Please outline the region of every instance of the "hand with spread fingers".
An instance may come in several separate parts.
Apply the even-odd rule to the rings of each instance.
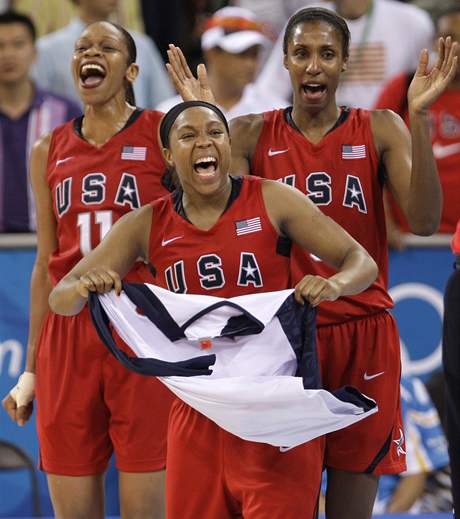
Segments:
[[[215,104],[214,95],[209,85],[206,68],[204,64],[199,64],[197,68],[197,78],[192,74],[182,50],[171,43],[167,52],[169,61],[166,65],[168,72],[173,83],[178,92],[184,101],[199,100]]]
[[[438,57],[435,66],[430,70],[428,70],[428,52],[425,48],[420,52],[420,57],[417,69],[409,87],[407,98],[408,102],[409,111],[416,112],[423,112],[432,104],[447,87],[450,82],[456,75],[458,63],[458,43],[454,41],[449,35],[447,38],[439,38],[438,43]]]
[[[307,275],[295,286],[295,297],[297,302],[303,305],[306,299],[312,306],[316,306],[324,301],[334,301],[341,296],[341,289],[340,285],[333,277],[329,278],[324,278],[320,276],[311,275]]]
[[[104,293],[108,292],[114,289],[117,295],[120,295],[122,288],[121,278],[115,271],[102,267],[98,267],[90,270],[85,274],[80,277],[76,287],[77,292],[83,297],[87,299],[89,294],[89,292]]]

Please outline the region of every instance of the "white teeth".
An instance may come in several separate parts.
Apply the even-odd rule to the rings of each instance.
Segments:
[[[195,165],[199,164],[200,163],[216,163],[217,161],[214,157],[208,156],[210,157],[204,157],[196,160],[194,164]]]
[[[86,73],[91,70],[95,70],[100,72],[105,75],[105,71],[103,67],[97,64],[84,64],[81,69],[81,73]]]

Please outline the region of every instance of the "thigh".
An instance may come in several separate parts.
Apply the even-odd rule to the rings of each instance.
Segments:
[[[65,317],[50,313],[45,320],[38,343],[36,373],[37,425],[40,447],[40,467],[48,473],[72,476],[84,476],[104,472],[112,452],[111,440],[108,434],[109,411],[103,400],[101,370],[104,357],[108,355],[99,344],[99,339],[91,323],[88,312],[84,311],[77,316]]]
[[[116,465],[119,470],[125,472],[150,472],[164,470],[166,463],[166,450],[168,419],[173,396],[169,389],[156,378],[137,374],[128,370],[110,354],[104,362],[103,371],[104,388],[103,393],[104,400],[110,412],[109,432],[116,458]]]
[[[225,480],[232,494],[242,505],[242,514],[245,519],[312,519],[315,515],[319,495],[323,463],[324,445],[324,438],[317,439],[284,452],[280,452],[279,448],[266,444],[246,441],[224,432],[224,470]]]
[[[326,509],[326,515],[327,519],[371,519],[378,486],[379,477],[372,474],[352,473],[343,471],[336,469],[328,469],[327,474]]]
[[[83,519],[87,518],[98,519],[104,519],[104,486],[103,475],[81,476],[67,476],[47,474],[49,491],[56,519]]]
[[[401,416],[400,393],[400,354],[399,337],[394,319],[387,311],[373,316],[332,326],[318,328],[318,346],[324,387],[332,391],[344,385],[352,385],[364,394],[376,400],[379,409],[377,413],[354,425],[327,435],[325,460],[328,467],[334,468],[350,472],[364,472],[378,475],[396,473],[405,470],[405,442]]]
[[[165,519],[165,470],[156,472],[132,473],[120,472],[119,485],[121,517],[131,518],[152,519]]]
[[[172,405],[168,433],[168,443],[166,485],[166,506],[168,519],[230,519],[234,517],[238,517],[236,504],[227,493],[223,484],[221,467],[222,451],[220,428],[211,421],[182,402],[178,400]]]

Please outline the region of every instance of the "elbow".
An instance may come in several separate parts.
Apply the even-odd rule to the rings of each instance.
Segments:
[[[440,223],[438,219],[436,222],[430,221],[424,222],[420,222],[416,224],[411,224],[410,229],[412,233],[421,236],[430,236],[437,232]]]
[[[71,305],[67,304],[58,284],[50,293],[48,299],[48,303],[51,311],[59,315],[66,316],[72,316],[78,314],[81,309]]]

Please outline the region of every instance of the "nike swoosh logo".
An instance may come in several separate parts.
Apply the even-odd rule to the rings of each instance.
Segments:
[[[164,246],[181,238],[183,238],[183,236],[178,236],[165,240],[163,239],[161,244]]]
[[[75,157],[71,156],[69,157],[67,157],[63,159],[60,159],[56,160],[56,166],[63,163],[67,162],[67,161],[72,159]]]
[[[460,152],[460,143],[456,142],[458,143],[454,143],[446,145],[442,145],[438,143],[433,144],[433,153],[436,159],[441,159]]]
[[[368,375],[367,372],[365,373],[363,378],[367,381],[370,380],[371,380],[380,376],[385,373],[384,372],[384,371],[374,374],[370,375]]]
[[[279,449],[281,453],[287,452],[288,451],[292,449],[294,447],[286,447],[280,446]]]
[[[270,157],[281,154],[285,153],[290,150],[288,149],[278,150],[274,150],[270,148],[269,148],[268,152],[268,156]]]

